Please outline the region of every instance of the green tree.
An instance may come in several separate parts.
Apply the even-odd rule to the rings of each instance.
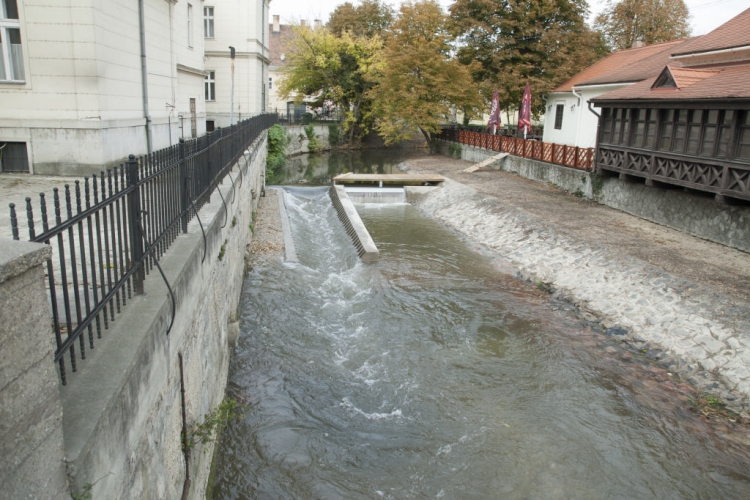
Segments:
[[[471,66],[473,77],[488,107],[494,89],[498,88],[501,110],[518,109],[526,82],[530,83],[532,95],[544,94],[605,55],[607,51],[600,35],[585,24],[588,6],[585,0],[456,0],[450,9],[453,29],[460,42],[458,57],[461,62]],[[537,114],[543,111],[544,103],[541,99],[532,99],[532,113]]]
[[[390,27],[393,21],[393,10],[391,6],[376,0],[362,0],[358,6],[354,6],[351,2],[346,2],[338,6],[331,15],[327,25],[330,31],[336,36],[340,36],[345,32],[349,32],[353,35],[370,38],[376,36],[383,37]]]
[[[477,94],[472,88],[471,74],[467,68],[452,57],[451,36],[447,29],[447,18],[436,1],[424,0],[418,2],[402,4],[378,64],[372,67],[371,78],[379,83],[367,94],[372,97],[376,116],[376,128],[387,144],[410,138],[419,130],[429,142],[440,127],[452,113],[453,105],[472,110],[479,103]]]
[[[689,20],[689,12],[683,0],[622,0],[618,2],[608,0],[605,10],[594,19],[594,26],[603,33],[608,43],[615,49],[623,49],[632,47],[639,40],[647,45],[686,38],[690,35]]]
[[[305,27],[297,27],[288,52],[288,63],[285,69],[285,77],[280,86],[280,94],[285,97],[293,96],[296,102],[308,101],[314,106],[321,106],[325,103],[332,102],[344,113],[343,130],[349,137],[349,143],[352,147],[356,140],[369,131],[372,121],[371,103],[366,95],[375,83],[366,77],[382,49],[382,42],[378,36],[369,38],[353,35],[345,31],[338,38],[326,29],[311,30]]]

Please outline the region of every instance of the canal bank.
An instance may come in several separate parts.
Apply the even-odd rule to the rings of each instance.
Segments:
[[[409,172],[436,173],[450,178],[442,187],[414,204],[422,213],[441,222],[463,236],[480,251],[486,252],[495,260],[498,270],[550,291],[553,298],[573,305],[584,319],[598,325],[613,337],[666,367],[705,394],[719,398],[735,411],[747,414],[750,393],[750,254],[706,241],[506,172],[498,171],[461,172],[472,163],[440,156],[428,156],[409,160],[401,166]]]

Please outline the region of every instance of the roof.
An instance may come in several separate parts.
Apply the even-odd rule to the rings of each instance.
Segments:
[[[661,74],[640,82],[602,95],[592,99],[592,102],[618,100],[695,100],[718,99],[750,99],[750,64],[746,64],[717,69],[707,70],[671,69],[673,75],[678,87],[666,88],[652,87]]]
[[[580,72],[553,90],[553,92],[570,92],[574,86],[594,84],[617,83],[628,83],[652,76],[665,65],[673,49],[685,41],[672,41],[641,47],[619,50]],[[641,65],[653,58],[659,63],[648,64],[649,73],[642,76],[645,70]]]
[[[692,41],[673,52],[673,56],[699,53],[745,46],[750,46],[750,8],[744,11],[730,20],[707,34]]]
[[[274,33],[273,24],[269,24],[269,44],[270,66],[283,66],[286,62],[281,59],[281,55],[287,53],[289,41],[294,37],[293,27],[290,25],[279,25],[280,30]]]

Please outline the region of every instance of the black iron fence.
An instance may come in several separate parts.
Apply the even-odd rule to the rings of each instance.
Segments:
[[[62,384],[66,383],[66,357],[70,362],[71,371],[76,371],[78,358],[85,359],[87,349],[94,349],[95,338],[100,338],[131,298],[144,292],[144,279],[180,233],[188,232],[188,224],[207,201],[214,188],[221,182],[248,147],[265,130],[279,121],[276,114],[257,116],[199,138],[188,140],[145,156],[130,156],[128,161],[111,169],[75,182],[75,186],[66,185],[63,193],[55,187],[51,201],[41,192],[36,210],[31,198],[26,198],[25,223],[29,241],[50,244],[54,254],[47,262],[47,275],[53,325],[57,347],[54,359],[59,365]],[[9,204],[13,239],[21,239],[20,221],[14,204]]]

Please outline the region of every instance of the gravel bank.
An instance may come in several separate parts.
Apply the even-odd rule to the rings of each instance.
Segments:
[[[554,297],[574,304],[583,318],[600,324],[603,330],[681,376],[701,391],[720,398],[733,410],[747,414],[750,404],[750,254],[705,241],[501,171],[482,171],[471,174],[460,172],[471,163],[440,156],[429,156],[404,162],[410,172],[439,173],[449,178],[444,187],[421,199],[415,206],[424,214],[440,221],[495,258],[499,269],[551,291]]]

